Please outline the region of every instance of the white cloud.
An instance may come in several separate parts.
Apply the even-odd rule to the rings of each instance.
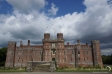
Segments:
[[[8,14],[6,15],[0,14],[0,45],[2,46],[4,43],[5,42],[12,40],[17,42],[21,40],[25,43],[25,41],[29,39],[35,41],[33,40],[41,42],[43,37],[43,34],[48,31],[51,34],[51,38],[53,38],[53,29],[54,27],[55,37],[57,32],[61,32],[64,34],[64,38],[68,41],[75,43],[76,39],[80,39],[84,42],[93,40],[94,39],[100,39],[101,42],[105,44],[106,43],[111,43],[112,39],[112,20],[111,22],[112,16],[112,9],[105,0],[100,1],[96,0],[85,0],[85,2],[84,3],[87,8],[86,8],[85,12],[78,13],[76,12],[70,14],[70,13],[67,14],[63,16],[54,17],[46,16],[48,15],[44,12],[41,13],[36,11],[38,10],[38,11],[45,6],[46,2],[45,0],[7,0],[14,8],[13,14]],[[55,4],[51,4],[51,9],[48,10],[50,14],[55,15],[56,15],[59,8],[54,5]],[[106,50],[102,50],[103,53]],[[20,13],[20,12],[24,12],[24,13]],[[28,14],[24,14],[26,13],[30,13]],[[110,52],[110,49],[106,49],[109,50]],[[48,30],[47,29],[48,26]],[[61,30],[60,28],[61,26]],[[107,44],[106,46],[108,46]]]
[[[57,15],[56,14],[59,8],[57,7],[56,6],[53,2],[51,5],[51,9],[48,10],[49,13],[53,15]]]
[[[104,55],[111,55],[112,53],[112,48],[109,48],[101,50],[101,54]]]
[[[8,3],[12,5],[14,9],[21,11],[19,12],[27,13],[31,12],[33,10],[37,10],[38,11],[43,8],[45,7],[43,6],[45,6],[47,2],[44,0],[7,0]]]

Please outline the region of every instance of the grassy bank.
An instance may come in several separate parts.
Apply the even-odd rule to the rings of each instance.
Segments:
[[[112,66],[109,67],[111,67],[111,71],[108,71],[110,70],[106,67],[102,68],[96,67],[85,67],[71,68],[66,68],[68,67],[64,68],[58,68],[57,67],[56,72],[112,72]],[[26,72],[26,68],[11,68],[1,67],[0,70],[0,72]]]
[[[0,72],[25,72],[25,68],[9,68],[1,67],[0,70]]]
[[[97,68],[93,67],[85,68],[81,67],[75,68],[57,68],[56,72],[107,72],[112,72],[112,66],[110,66],[111,68],[111,70],[109,71],[110,70],[106,67],[102,68],[98,68],[97,66]]]

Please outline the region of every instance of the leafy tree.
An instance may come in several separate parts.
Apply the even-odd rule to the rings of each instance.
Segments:
[[[110,55],[102,55],[102,58],[103,64],[112,64],[112,54]]]
[[[5,46],[4,48],[0,48],[0,66],[5,66],[5,62],[6,58],[7,48]]]

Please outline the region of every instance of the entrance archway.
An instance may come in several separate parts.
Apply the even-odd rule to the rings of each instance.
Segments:
[[[52,58],[52,61],[55,61],[55,58]]]

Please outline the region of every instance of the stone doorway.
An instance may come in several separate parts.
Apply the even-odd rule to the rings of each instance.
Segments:
[[[52,61],[55,61],[55,58],[52,58]]]

